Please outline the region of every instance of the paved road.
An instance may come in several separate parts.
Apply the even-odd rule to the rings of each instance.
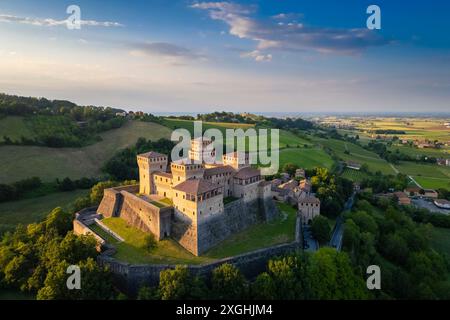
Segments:
[[[342,242],[344,227],[344,222],[341,214],[337,219],[336,222],[335,228],[332,235],[329,245],[335,248],[339,251],[341,250],[342,246]],[[350,210],[352,207],[354,203],[354,198],[355,194],[351,194],[353,195],[346,202],[344,207],[344,211]]]

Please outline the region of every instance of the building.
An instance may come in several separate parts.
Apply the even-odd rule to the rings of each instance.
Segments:
[[[298,210],[300,216],[301,216],[303,224],[310,224],[314,218],[315,217],[319,215],[320,215],[320,200],[314,196],[310,195],[304,195],[306,196],[302,197],[298,200]]]
[[[361,164],[357,163],[358,162],[349,161],[347,162],[346,163],[346,167],[354,170],[360,170],[361,168]]]
[[[398,191],[400,192],[395,192],[394,195],[397,198],[399,206],[400,205],[409,205],[411,204],[411,200],[405,192]]]
[[[171,237],[193,254],[200,255],[230,235],[240,231],[261,220],[272,220],[278,213],[272,199],[271,183],[263,180],[259,169],[251,168],[248,155],[235,152],[223,155],[221,163],[212,164],[203,160],[215,157],[212,141],[205,139],[193,139],[191,143],[189,158],[169,163],[167,155],[152,151],[137,156],[139,171],[139,186],[106,189],[97,213],[105,217],[121,217],[130,224],[144,231],[154,234],[156,239],[161,240],[167,237]]]
[[[296,169],[295,174],[295,178],[304,178],[306,177],[305,170],[300,168],[301,169]]]

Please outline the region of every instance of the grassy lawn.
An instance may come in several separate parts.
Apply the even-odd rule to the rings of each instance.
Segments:
[[[100,227],[98,224],[95,223],[91,225],[90,224],[89,229],[90,229],[104,240],[109,243],[111,244],[115,244],[118,243],[118,240],[117,240],[112,236]]]
[[[149,251],[145,247],[145,241],[146,233],[128,225],[125,221],[119,218],[111,218],[103,219],[102,222],[112,230],[124,238],[125,242],[117,243],[113,243],[117,248],[116,259],[132,263],[143,264],[147,263],[164,264],[198,264],[210,262],[218,259],[240,254],[269,246],[289,242],[294,240],[295,232],[296,210],[290,206],[285,204],[276,204],[282,213],[282,217],[270,223],[265,223],[254,225],[243,231],[230,237],[212,249],[201,257],[196,257],[183,248],[173,240],[169,239],[164,240],[157,243],[157,247]]]
[[[303,168],[308,168],[321,167],[330,168],[333,164],[333,160],[324,150],[319,147],[312,147],[306,148],[300,147],[302,148],[294,148],[284,149],[280,151],[280,169],[287,163],[293,163],[298,165]]]
[[[0,203],[0,233],[9,230],[13,230],[19,224],[27,224],[41,221],[47,216],[50,211],[57,207],[67,208],[71,203],[79,197],[87,195],[89,191],[87,190],[77,190],[72,192],[60,192],[36,198],[33,198],[10,202]]]
[[[450,229],[433,227],[433,230],[431,236],[431,244],[434,249],[439,252],[445,254],[450,255]]]
[[[0,146],[0,152],[2,155],[2,160],[0,163],[0,180],[4,183],[9,183],[26,178],[34,176],[38,176],[44,181],[52,181],[57,178],[69,177],[73,179],[84,177],[88,177],[97,176],[101,174],[100,170],[104,163],[114,155],[118,150],[135,144],[139,137],[156,140],[164,137],[169,138],[172,130],[158,124],[136,121],[130,121],[118,129],[110,130],[101,134],[103,140],[90,146],[79,148],[52,148],[33,146]]]
[[[295,234],[296,210],[289,205],[282,203],[276,203],[282,215],[280,218],[270,223],[265,223],[254,225],[243,231],[230,237],[217,246],[208,251],[204,256],[217,259],[237,255],[246,252],[278,244],[290,242],[294,240]]]
[[[164,264],[168,263],[173,264],[198,264],[207,262],[213,260],[206,257],[196,257],[180,246],[179,244],[172,240],[165,240],[158,242],[157,247],[151,250],[150,252],[145,249],[145,238],[147,234],[136,228],[127,225],[125,221],[119,218],[108,218],[101,221],[112,230],[124,238],[125,242],[116,243],[117,252],[115,256],[116,259],[132,263],[143,264],[147,263]]]

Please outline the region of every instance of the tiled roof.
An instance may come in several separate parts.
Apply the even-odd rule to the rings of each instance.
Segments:
[[[260,170],[249,167],[245,167],[245,168],[240,169],[236,175],[233,177],[240,179],[248,179],[253,177],[261,175]]]
[[[232,173],[235,171],[231,166],[225,165],[227,166],[219,166],[205,169],[204,174],[206,176],[212,176],[218,174],[228,173]]]
[[[308,196],[298,201],[301,203],[307,203],[320,204],[320,200],[314,196]]]
[[[201,179],[191,179],[183,182],[175,186],[173,189],[184,192],[189,194],[196,195],[202,194],[209,191],[214,190],[218,188],[218,186],[211,183],[205,180]]]
[[[140,154],[137,156],[149,158],[168,157],[166,155],[153,151],[151,151],[146,153]]]

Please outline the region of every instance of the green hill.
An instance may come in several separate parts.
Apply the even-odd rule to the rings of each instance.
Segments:
[[[0,166],[0,180],[3,183],[9,183],[26,178],[34,176],[38,176],[44,181],[51,181],[57,178],[62,178],[66,177],[75,178],[97,176],[101,174],[100,169],[105,162],[110,158],[119,150],[135,144],[139,137],[155,140],[162,138],[170,138],[170,129],[160,125],[152,123],[136,121],[129,121],[120,128],[107,131],[101,134],[102,141],[85,147],[77,148],[53,148],[33,146],[0,146],[0,152],[2,159]]]

